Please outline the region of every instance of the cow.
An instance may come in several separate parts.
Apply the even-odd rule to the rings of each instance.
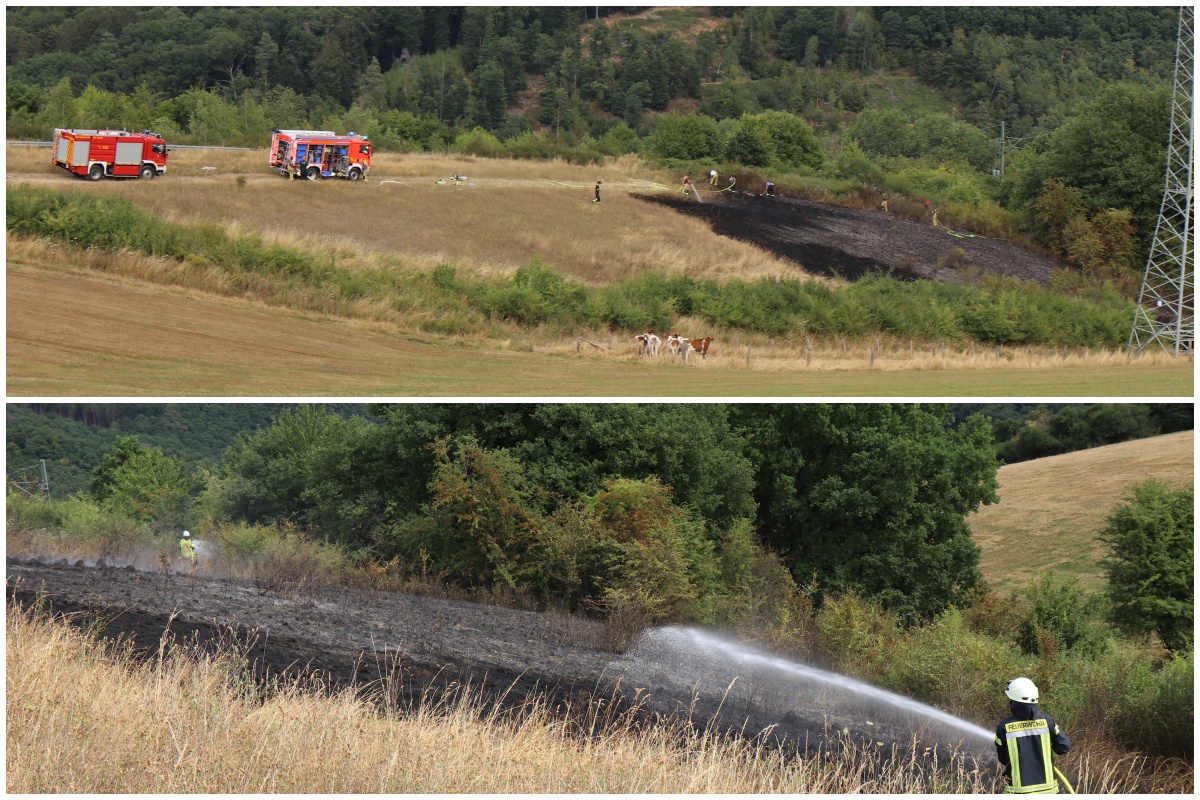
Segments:
[[[637,342],[637,353],[640,357],[644,352],[652,358],[656,357],[660,343],[659,337],[655,334],[653,330],[649,330],[644,334],[640,334],[634,337]]]
[[[685,339],[676,333],[671,333],[666,337],[665,342],[668,351],[673,357],[677,355],[682,351]]]
[[[684,356],[686,361],[689,350],[697,352],[705,359],[713,337],[705,337],[702,339],[689,339],[685,340],[686,346],[684,350]]]

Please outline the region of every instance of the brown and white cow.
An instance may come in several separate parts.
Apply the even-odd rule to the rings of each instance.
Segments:
[[[713,337],[705,337],[701,339],[689,339],[685,340],[686,344],[684,351],[685,362],[686,361],[689,350],[697,352],[705,359]]]
[[[666,347],[671,356],[674,357],[682,352],[686,341],[683,337],[676,333],[670,333],[664,340]]]
[[[660,340],[653,330],[649,330],[644,334],[640,334],[634,337],[637,342],[637,355],[641,355],[645,354],[653,358],[657,356]]]

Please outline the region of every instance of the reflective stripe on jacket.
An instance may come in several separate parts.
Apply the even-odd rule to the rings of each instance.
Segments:
[[[193,543],[191,539],[180,539],[180,546],[181,556],[185,558],[191,559],[195,558]]]
[[[1005,767],[1005,774],[1009,784],[1006,788],[1006,793],[1022,794],[1031,793],[1058,793],[1059,785],[1053,771],[1053,753],[1064,754],[1069,750],[1070,742],[1053,719],[1038,711],[1031,709],[1030,718],[1022,719],[1016,716],[1004,720],[997,728],[995,741],[999,760]]]

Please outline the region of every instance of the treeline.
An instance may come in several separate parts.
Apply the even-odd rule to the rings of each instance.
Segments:
[[[319,303],[311,309],[343,314],[357,302],[375,300],[407,315],[405,319],[440,333],[481,330],[488,321],[551,327],[571,336],[582,327],[637,332],[648,328],[669,329],[680,315],[695,315],[725,329],[742,329],[774,336],[861,335],[876,331],[922,340],[1063,346],[1121,347],[1126,341],[1133,305],[1110,288],[1094,287],[1075,298],[1022,281],[987,276],[977,286],[945,284],[933,281],[901,282],[875,276],[844,287],[793,279],[734,280],[723,282],[650,272],[596,288],[575,283],[536,259],[511,276],[492,279],[460,274],[454,264],[442,264],[430,272],[416,272],[396,266],[365,270],[330,258],[327,254],[277,245],[264,245],[258,237],[235,237],[213,224],[183,225],[162,220],[121,199],[23,186],[7,189],[6,224],[11,235],[52,238],[74,246],[129,251],[179,262],[182,268],[220,269],[234,277],[238,293],[252,293],[266,302]]]
[[[619,118],[639,109],[664,110],[671,100],[699,97],[700,84],[776,77],[790,66],[860,72],[911,67],[927,84],[957,96],[975,124],[1009,119],[1017,136],[1062,113],[1075,98],[1091,96],[1102,83],[1142,77],[1169,78],[1174,57],[1175,8],[779,8],[658,10],[637,20],[623,9],[583,9],[559,7],[251,8],[81,8],[26,7],[7,9],[7,63],[11,86],[50,88],[66,77],[78,91],[87,86],[131,95],[141,86],[168,98],[215,86],[232,96],[277,88],[345,109],[363,99],[453,122],[468,111],[504,114],[533,75],[544,76],[552,107],[565,107],[567,118],[592,116],[590,105]],[[817,99],[769,97],[751,92],[754,102],[799,112]],[[714,107],[715,117],[738,116],[744,109]],[[857,87],[840,100],[853,109]],[[426,61],[452,50],[455,59]],[[18,91],[18,103],[37,103]]]
[[[118,436],[92,470],[84,493],[95,503],[161,533],[215,530],[222,525],[284,526],[378,563],[399,563],[407,574],[432,574],[468,588],[503,584],[540,599],[582,608],[620,607],[651,619],[713,619],[718,610],[808,585],[815,596],[856,590],[909,619],[926,618],[963,599],[979,580],[978,553],[963,518],[994,498],[996,465],[987,422],[976,416],[956,427],[947,407],[922,405],[731,405],[443,404],[371,406],[372,418],[308,406],[281,411],[269,427],[238,437],[216,466],[198,468],[132,436]]]
[[[1194,407],[1190,404],[1095,404],[1087,406],[1069,406],[1053,410],[1042,405],[1019,417],[993,420],[993,431],[998,457],[1003,463],[1013,463],[1095,447],[1186,430],[1194,429]]]
[[[268,426],[286,405],[267,403],[181,404],[101,403],[31,403],[6,406],[6,457],[9,478],[32,479],[41,458],[47,460],[52,497],[65,498],[88,489],[94,470],[119,438],[134,436],[146,447],[160,449],[165,455],[179,460],[190,473],[206,465],[214,468],[237,437]],[[352,406],[330,405],[331,409],[343,414],[355,410]]]

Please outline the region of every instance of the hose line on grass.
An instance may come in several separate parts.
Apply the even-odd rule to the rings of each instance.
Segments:
[[[1054,768],[1054,772],[1066,787],[1068,794],[1076,794],[1075,790],[1060,769],[1056,765]]]

